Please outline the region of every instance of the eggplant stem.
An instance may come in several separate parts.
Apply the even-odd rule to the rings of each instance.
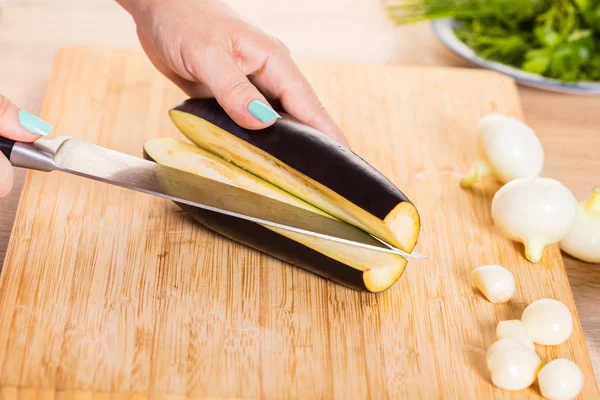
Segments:
[[[492,172],[488,165],[483,161],[477,161],[469,171],[465,178],[461,182],[461,186],[464,188],[469,188],[475,183],[492,174]]]
[[[530,262],[535,263],[539,262],[542,256],[545,245],[544,241],[538,238],[533,239],[524,240],[525,256]]]
[[[600,215],[600,185],[596,187],[595,187],[589,199],[585,201],[584,206],[584,207],[588,212],[599,213]]]

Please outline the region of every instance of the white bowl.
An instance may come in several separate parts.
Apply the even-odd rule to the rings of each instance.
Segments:
[[[453,29],[457,22],[452,19],[441,19],[434,20],[432,24],[434,32],[441,42],[449,49],[462,58],[483,68],[490,69],[511,77],[523,85],[556,92],[576,94],[600,95],[600,83],[592,82],[563,82],[553,79],[530,73],[517,68],[500,63],[483,59],[475,54],[474,50],[469,47],[456,36]]]

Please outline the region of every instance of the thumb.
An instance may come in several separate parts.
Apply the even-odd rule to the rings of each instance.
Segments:
[[[273,124],[280,116],[269,104],[265,98],[249,80],[229,53],[224,51],[216,57],[211,57],[213,62],[198,63],[199,73],[199,79],[211,92],[219,103],[231,118],[239,125],[245,128],[254,130],[263,129]]]
[[[6,97],[0,94],[0,136],[19,141],[31,142],[42,136],[46,136],[51,132],[52,128],[48,123],[33,115],[21,110]],[[14,173],[11,164],[1,152],[0,154],[0,198],[5,197],[10,191],[13,185]]]
[[[263,69],[253,76],[253,81],[274,98],[278,98],[285,110],[299,120],[332,137],[349,148],[348,142],[338,125],[325,109],[319,100],[315,92],[289,54],[285,53],[280,57],[272,57]]]
[[[34,141],[41,136],[46,136],[50,134],[52,130],[52,126],[38,117],[20,109],[6,97],[0,94],[0,136],[19,141],[28,142]]]

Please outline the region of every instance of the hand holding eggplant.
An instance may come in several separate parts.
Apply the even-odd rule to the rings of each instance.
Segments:
[[[215,97],[221,106],[237,124],[247,129],[262,129],[273,124],[280,116],[270,106],[265,96],[278,101],[287,112],[299,120],[333,137],[343,143],[347,143],[340,129],[324,109],[313,90],[294,62],[286,46],[277,39],[261,31],[244,20],[220,0],[183,0],[172,2],[153,0],[117,0],[134,18],[142,47],[158,70],[180,87],[191,97]]]

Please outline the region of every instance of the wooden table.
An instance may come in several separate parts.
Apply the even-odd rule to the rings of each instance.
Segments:
[[[387,20],[380,4],[369,0],[355,0],[350,8],[345,0],[291,0],[284,2],[272,0],[252,1],[235,0],[229,2],[245,16],[287,43],[297,58],[353,61],[358,62],[387,62],[426,65],[469,66],[442,47],[433,36],[427,24],[396,28]],[[42,2],[27,0],[5,0],[0,7],[0,90],[23,108],[33,112],[39,111],[53,55],[57,48],[76,45],[138,47],[135,29],[130,17],[115,4],[106,0],[58,0]],[[600,182],[600,97],[576,97],[520,88],[527,121],[535,128],[543,143],[546,154],[545,175],[564,181],[580,199],[588,195],[592,187]],[[565,262],[597,377],[600,382],[600,267],[581,263],[565,255]],[[18,171],[16,190],[7,198],[0,200],[0,265],[3,259],[24,173]]]

